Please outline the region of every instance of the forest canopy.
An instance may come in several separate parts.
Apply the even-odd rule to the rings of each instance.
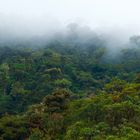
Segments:
[[[111,53],[104,39],[94,34],[89,38],[82,39],[82,35],[78,36],[77,32],[73,32],[66,38],[58,38],[38,48],[34,48],[25,43],[23,46],[15,45],[1,46],[0,49],[0,139],[5,140],[76,140],[119,140],[140,140],[140,60],[140,36],[135,36],[131,37],[129,43],[126,47],[119,48],[117,54],[113,56],[113,52]]]

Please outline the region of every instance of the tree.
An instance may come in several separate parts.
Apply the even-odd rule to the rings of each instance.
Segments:
[[[7,93],[8,86],[10,82],[9,71],[9,65],[7,63],[3,63],[0,67],[0,84],[3,94],[4,95],[8,94]]]
[[[70,97],[70,95],[68,91],[64,89],[60,89],[55,91],[51,94],[53,95],[49,95],[44,98],[44,105],[46,105],[47,109],[47,111],[51,113],[56,112],[60,112],[64,110],[65,109],[66,109],[69,97]]]

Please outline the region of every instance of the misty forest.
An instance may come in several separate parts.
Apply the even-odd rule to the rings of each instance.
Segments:
[[[140,140],[140,20],[139,16],[140,10],[140,0],[48,0],[0,0],[0,140]]]
[[[8,45],[1,44],[0,51],[0,139],[3,140],[139,140],[140,138],[140,56],[140,36],[132,36],[127,43],[122,46],[120,44],[114,52],[108,43],[109,41],[103,36],[90,31],[88,32],[79,31],[77,25],[71,25],[69,33],[65,34],[58,34],[47,42],[44,40],[36,46],[33,42],[11,43]]]

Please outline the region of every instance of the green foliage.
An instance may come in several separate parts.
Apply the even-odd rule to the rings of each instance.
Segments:
[[[27,140],[25,139],[34,140],[140,140],[140,60],[139,36],[131,39],[132,46],[135,47],[121,50],[119,60],[110,59],[106,59],[106,48],[101,40],[97,40],[95,44],[86,43],[83,45],[80,43],[75,46],[73,43],[63,42],[58,41],[48,44],[46,48],[35,49],[28,50],[24,48],[12,48],[4,47],[0,48],[0,139],[5,140]]]
[[[58,79],[55,81],[55,85],[62,88],[69,88],[71,86],[71,82],[69,80],[62,78],[64,79]]]
[[[10,116],[9,115],[2,117],[0,120],[0,131],[1,133],[0,138],[6,140],[15,140],[22,139],[26,138],[26,137],[28,133],[28,126],[22,117],[16,116]]]

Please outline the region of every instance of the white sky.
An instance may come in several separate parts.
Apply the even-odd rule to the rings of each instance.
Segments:
[[[122,28],[126,31],[128,30],[131,32],[135,31],[133,32],[139,33],[140,31],[140,0],[0,0],[0,25],[6,27],[6,26],[10,27],[8,29],[14,25],[22,25],[21,27],[27,26],[29,30],[29,28],[32,27],[38,27],[40,31],[44,29],[45,25],[46,25],[50,28],[52,27],[55,31],[56,26],[64,25],[68,24],[72,22],[77,22],[81,24],[85,24],[93,28],[98,28],[102,27],[108,29]],[[30,29],[33,33],[34,28]],[[16,26],[13,27],[16,28]]]

